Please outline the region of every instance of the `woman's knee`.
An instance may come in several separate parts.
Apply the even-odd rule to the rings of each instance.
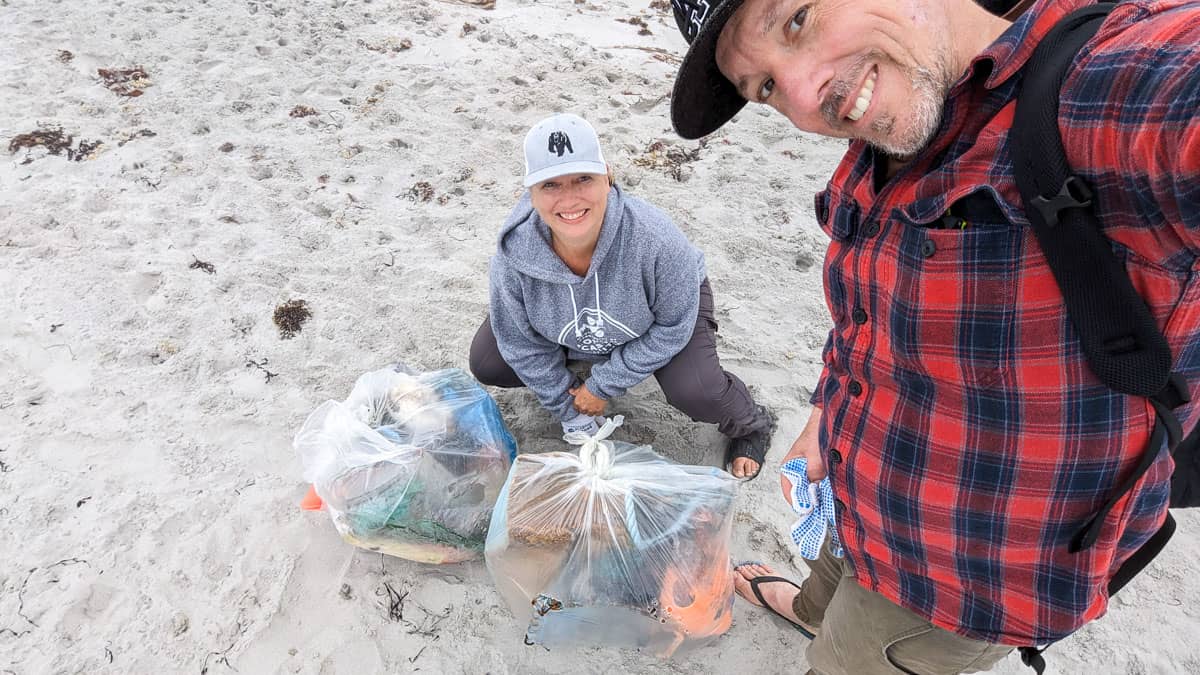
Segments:
[[[520,387],[522,383],[510,366],[506,363],[501,355],[488,319],[485,319],[472,341],[469,356],[469,368],[474,378],[485,385],[505,387]]]
[[[698,378],[690,378],[689,382],[663,379],[659,381],[665,396],[670,404],[696,421],[714,423],[723,418],[723,399],[728,386],[726,382],[705,382]]]
[[[522,385],[519,379],[511,368],[500,356],[498,352],[494,354],[482,353],[473,350],[470,355],[469,362],[469,368],[474,378],[484,385],[504,387],[517,387]]]

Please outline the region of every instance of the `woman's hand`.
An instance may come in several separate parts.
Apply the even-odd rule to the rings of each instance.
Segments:
[[[785,463],[795,458],[802,457],[807,459],[807,474],[810,482],[818,482],[828,474],[821,459],[819,447],[819,432],[822,409],[814,407],[804,428],[781,463]],[[781,488],[785,501],[790,502],[791,482],[781,474]]]
[[[606,407],[607,401],[596,396],[589,391],[585,385],[580,386],[569,389],[569,393],[574,397],[574,408],[580,413],[593,416],[600,416],[604,414]]]

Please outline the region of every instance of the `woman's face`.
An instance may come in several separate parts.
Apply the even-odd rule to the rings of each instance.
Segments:
[[[569,174],[538,183],[531,187],[532,204],[544,222],[549,226],[555,237],[568,244],[585,245],[594,243],[598,238],[604,219],[610,183],[605,175],[585,174]]]

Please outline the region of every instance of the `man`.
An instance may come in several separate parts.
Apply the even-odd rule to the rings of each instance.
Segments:
[[[833,321],[808,423],[785,459],[806,457],[810,481],[829,475],[837,501],[836,530],[846,555],[839,560],[825,547],[802,587],[777,579],[761,564],[739,567],[739,594],[816,634],[806,653],[813,673],[953,673],[986,670],[1014,647],[1046,643],[1068,635],[1107,610],[1106,583],[1113,573],[1164,522],[1172,463],[1165,451],[1103,521],[1096,545],[1074,554],[1067,544],[1144,455],[1155,417],[1146,400],[1111,391],[1090,371],[1052,275],[1024,212],[1012,168],[1010,129],[1023,67],[1042,35],[1085,0],[1041,0],[1016,17],[998,18],[970,0],[673,0],[677,23],[691,45],[675,83],[672,120],[681,137],[696,138],[717,130],[749,101],[772,106],[802,130],[850,140],[849,150],[816,203],[818,222],[831,239],[823,274]],[[1192,400],[1200,400],[1200,125],[1200,5],[1194,0],[1131,0],[1117,6],[1079,56],[1062,89],[1059,124],[1072,168],[1096,189],[1095,210],[1135,286],[1171,345],[1176,371],[1186,375]],[[1177,409],[1186,427],[1196,423],[1197,405]]]

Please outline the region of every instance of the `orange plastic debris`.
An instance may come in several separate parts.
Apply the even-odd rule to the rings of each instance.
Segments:
[[[310,485],[308,492],[303,498],[300,503],[300,507],[305,510],[321,510],[324,505],[322,500],[315,490],[315,487]]]

